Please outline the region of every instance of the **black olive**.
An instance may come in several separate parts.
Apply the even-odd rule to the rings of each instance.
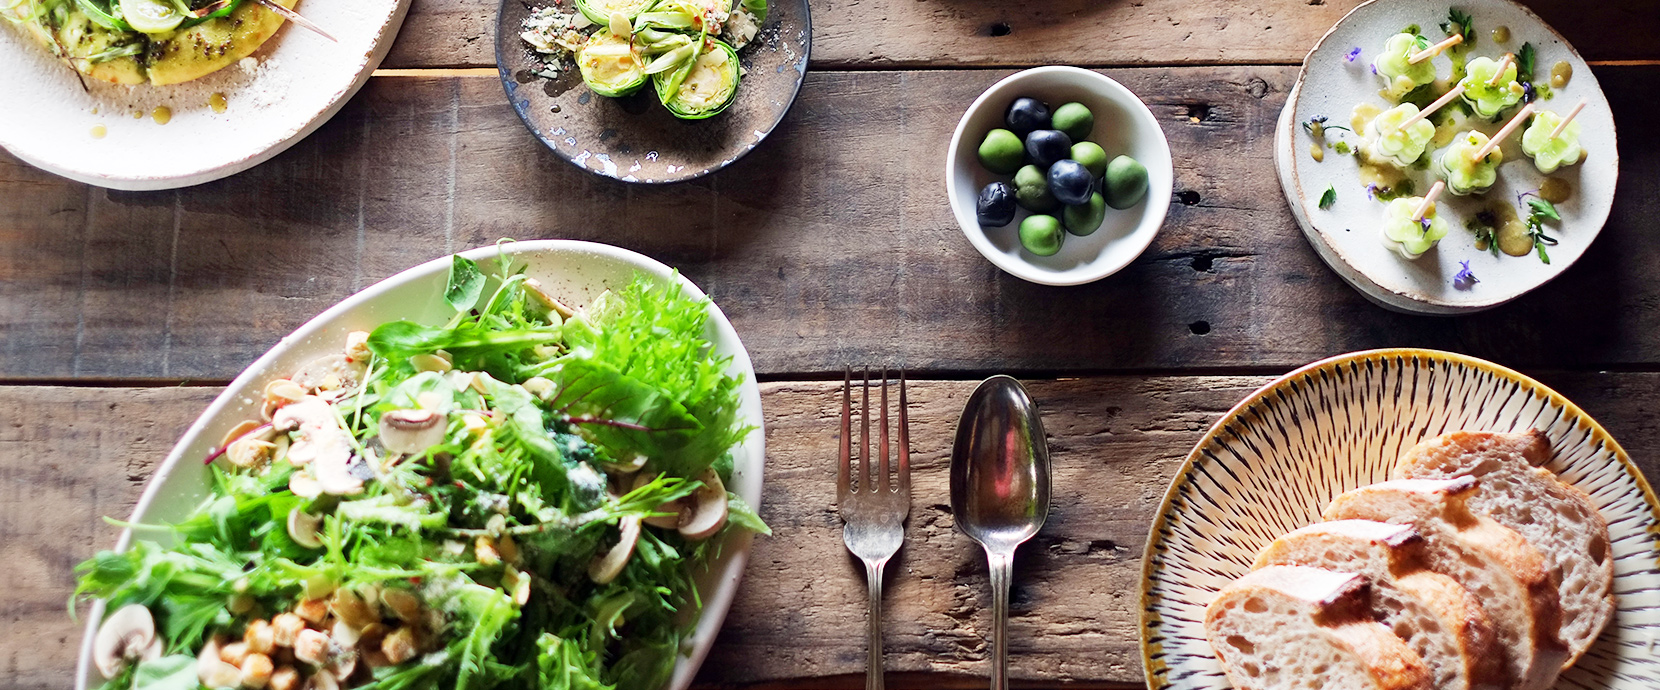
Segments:
[[[977,201],[977,217],[981,227],[1003,227],[1012,222],[1016,212],[1016,191],[1009,183],[999,181],[988,184],[980,191]]]
[[[1023,136],[1035,130],[1051,128],[1051,112],[1048,106],[1042,102],[1032,98],[1018,98],[1010,105],[1006,115],[1006,122],[1009,128],[1017,134]]]
[[[1039,129],[1027,135],[1025,141],[1026,152],[1030,161],[1041,169],[1046,170],[1056,162],[1069,157],[1072,142],[1067,135],[1057,130]]]
[[[1093,175],[1080,163],[1071,159],[1064,159],[1054,163],[1048,170],[1047,181],[1051,193],[1062,203],[1068,205],[1087,204],[1093,191],[1094,182]]]

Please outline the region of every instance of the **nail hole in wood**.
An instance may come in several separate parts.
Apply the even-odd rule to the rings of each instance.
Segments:
[[[1190,122],[1197,123],[1202,122],[1209,119],[1211,114],[1211,107],[1205,104],[1190,104],[1187,108],[1187,115]]]
[[[1196,335],[1203,335],[1208,334],[1211,330],[1210,324],[1206,321],[1201,320],[1190,323],[1188,327],[1189,327],[1190,332]]]
[[[1179,203],[1189,206],[1197,205],[1202,198],[1198,192],[1189,190],[1185,190],[1176,193],[1176,197]]]
[[[1191,263],[1193,270],[1200,272],[1210,272],[1213,268],[1213,258],[1209,256],[1196,256]]]
[[[988,36],[997,37],[1006,36],[1012,34],[1012,28],[1006,23],[1001,22],[990,25],[987,29]]]

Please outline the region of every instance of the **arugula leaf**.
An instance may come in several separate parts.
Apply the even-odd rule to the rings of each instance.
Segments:
[[[475,262],[458,254],[453,256],[444,296],[445,301],[458,312],[468,311],[476,304],[485,286],[486,278]]]
[[[1330,209],[1335,202],[1336,198],[1336,191],[1334,185],[1328,185],[1328,188],[1322,194],[1318,203],[1319,208],[1323,210]]]
[[[197,672],[197,658],[187,655],[177,654],[150,660],[141,661],[134,672],[132,690],[197,690],[201,687]]]

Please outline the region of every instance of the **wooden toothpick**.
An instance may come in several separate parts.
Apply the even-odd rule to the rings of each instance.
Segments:
[[[1549,138],[1554,139],[1561,135],[1566,128],[1583,109],[1587,105],[1588,99],[1582,97],[1580,100],[1552,131]]]
[[[1429,105],[1418,113],[1402,123],[1400,127],[1404,129],[1431,114],[1460,96],[1465,90],[1465,85],[1461,82],[1445,94]]]
[[[1432,46],[1409,57],[1408,60],[1409,64],[1416,64],[1426,59],[1432,58],[1448,48],[1460,44],[1465,38],[1460,34],[1456,34]]]
[[[1525,106],[1478,150],[1474,158],[1477,162],[1482,160],[1494,150],[1532,114],[1535,105],[1530,103]]]
[[[1492,79],[1486,83],[1490,86],[1496,86],[1502,82],[1506,70],[1515,58],[1514,53],[1506,53],[1500,61],[1496,72]]]
[[[1438,179],[1417,207],[1412,217],[1412,221],[1422,221],[1429,209],[1435,202],[1446,187],[1445,181]]]

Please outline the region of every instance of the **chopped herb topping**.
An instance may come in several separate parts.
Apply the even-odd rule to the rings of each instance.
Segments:
[[[1335,202],[1336,198],[1336,191],[1334,186],[1328,184],[1328,187],[1321,196],[1318,204],[1320,209],[1325,210],[1329,209]]]

